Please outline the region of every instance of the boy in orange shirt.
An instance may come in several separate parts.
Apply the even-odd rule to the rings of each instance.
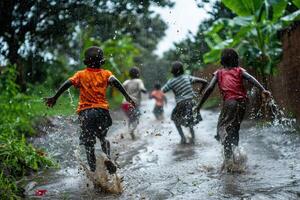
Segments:
[[[157,82],[154,86],[154,90],[152,91],[150,95],[150,99],[155,99],[155,106],[153,110],[153,112],[157,120],[161,119],[163,118],[164,108],[163,110],[164,104],[168,103],[167,102],[167,99],[165,95],[162,91],[161,89],[161,85],[158,83]]]
[[[96,159],[94,146],[96,142],[96,137],[99,138],[103,152],[108,156],[109,160],[105,161],[105,165],[110,173],[115,173],[117,168],[110,159],[110,142],[105,138],[109,128],[112,124],[112,120],[109,111],[109,106],[106,97],[106,90],[109,85],[116,87],[124,96],[126,100],[134,106],[136,105],[125,90],[122,85],[112,74],[109,70],[102,69],[101,67],[105,62],[102,49],[93,45],[85,51],[85,55],[84,64],[86,65],[86,69],[76,72],[73,76],[63,83],[53,97],[45,98],[45,102],[48,107],[53,107],[62,93],[72,86],[72,85],[80,90],[79,104],[78,107],[77,112],[79,116],[80,126],[82,130],[80,137],[80,143],[85,146],[87,156],[87,160],[91,171],[95,171],[96,167]]]

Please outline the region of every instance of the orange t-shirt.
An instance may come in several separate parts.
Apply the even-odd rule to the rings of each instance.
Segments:
[[[151,97],[155,99],[155,102],[156,106],[160,106],[159,107],[163,106],[165,101],[165,97],[164,93],[160,90],[153,90],[151,94]]]
[[[79,112],[86,109],[92,108],[96,108],[109,109],[108,100],[107,102],[106,95],[106,90],[108,86],[108,81],[112,74],[113,73],[108,70],[91,68],[87,68],[85,69],[77,72],[70,78],[69,79],[76,88],[79,88],[80,92],[79,103],[78,107],[77,112]]]

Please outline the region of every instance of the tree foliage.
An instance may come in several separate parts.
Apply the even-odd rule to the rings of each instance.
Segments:
[[[222,3],[238,16],[231,18],[221,18],[214,22],[212,27],[205,33],[207,43],[211,50],[204,55],[204,63],[211,63],[219,60],[221,50],[227,47],[233,47],[237,49],[246,66],[254,67],[257,71],[263,75],[268,74],[272,74],[275,72],[275,68],[280,59],[281,51],[281,43],[278,36],[278,31],[289,25],[300,17],[300,11],[297,9],[287,9],[288,4],[293,3],[286,0],[233,0],[222,0]],[[290,10],[296,10],[293,12]]]
[[[166,26],[159,17],[154,15],[150,9],[150,5],[167,6],[173,6],[171,0],[146,0],[142,1],[132,0],[127,1],[107,0],[71,0],[67,1],[45,0],[29,0],[25,1],[17,0],[11,1],[1,1],[0,4],[0,52],[2,55],[2,59],[8,61],[12,64],[17,64],[18,76],[18,82],[23,88],[26,80],[25,77],[31,64],[34,66],[36,62],[40,64],[54,61],[62,55],[73,56],[72,44],[77,43],[74,40],[75,29],[79,28],[83,30],[93,27],[93,36],[101,41],[105,41],[112,38],[116,35],[132,35],[134,40],[138,41],[143,40],[141,44],[147,48],[154,49],[157,41],[163,36]],[[150,40],[139,39],[144,34]],[[157,25],[157,27],[152,26]]]

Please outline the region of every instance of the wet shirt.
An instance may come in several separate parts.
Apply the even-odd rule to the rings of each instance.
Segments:
[[[126,80],[123,84],[123,86],[127,92],[133,99],[138,106],[139,106],[141,102],[141,98],[142,96],[141,94],[142,90],[146,90],[143,81],[140,79],[129,79],[131,80]]]
[[[170,80],[163,86],[162,91],[165,93],[171,90],[172,90],[175,96],[176,103],[178,103],[184,100],[191,99],[195,97],[196,96],[193,90],[192,85],[193,80],[194,82],[195,77],[188,75],[181,75],[179,76],[174,78]]]
[[[109,70],[89,68],[85,69],[77,72],[70,78],[69,79],[75,87],[79,89],[80,91],[79,103],[78,107],[77,112],[79,112],[86,109],[92,108],[96,108],[109,109],[108,100],[107,102],[106,95],[106,90],[108,86],[108,84],[109,78],[113,76],[111,72]]]
[[[243,81],[242,72],[246,70],[240,67],[236,67],[234,68],[225,68],[217,70],[217,71],[213,74],[217,76],[218,81],[218,85],[224,100],[235,99],[242,99],[246,98],[247,94],[243,84]]]
[[[161,107],[164,105],[165,101],[165,97],[164,93],[160,90],[153,90],[151,94],[151,97],[155,99],[155,105]]]

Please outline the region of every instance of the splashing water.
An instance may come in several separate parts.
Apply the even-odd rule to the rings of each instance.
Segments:
[[[225,157],[223,158],[224,162],[222,165],[221,170],[222,171],[226,170],[225,171],[233,173],[242,173],[246,172],[247,167],[247,163],[248,157],[243,147],[239,146],[233,146],[233,155],[231,159],[227,159],[226,161]],[[223,154],[224,156],[224,151]]]
[[[70,103],[73,109],[77,108],[76,107],[74,103],[74,100],[72,95],[70,91],[70,89],[66,90],[68,91],[68,95],[70,99]]]
[[[283,110],[282,111],[276,102],[275,102],[274,98],[271,98],[264,102],[265,106],[264,104],[265,109],[269,109],[271,113],[272,119],[271,125],[272,125],[283,128],[288,128],[289,130],[293,130],[295,126],[296,122],[296,120],[294,119],[285,117]]]
[[[113,194],[120,194],[123,192],[123,188],[122,184],[123,180],[122,179],[117,173],[113,174],[109,174],[104,163],[107,159],[108,160],[107,156],[103,153],[97,156],[96,163],[96,171],[94,172],[90,171],[85,163],[80,159],[78,151],[76,153],[76,157],[84,170],[88,179],[93,183],[95,189],[99,189],[101,192]]]

